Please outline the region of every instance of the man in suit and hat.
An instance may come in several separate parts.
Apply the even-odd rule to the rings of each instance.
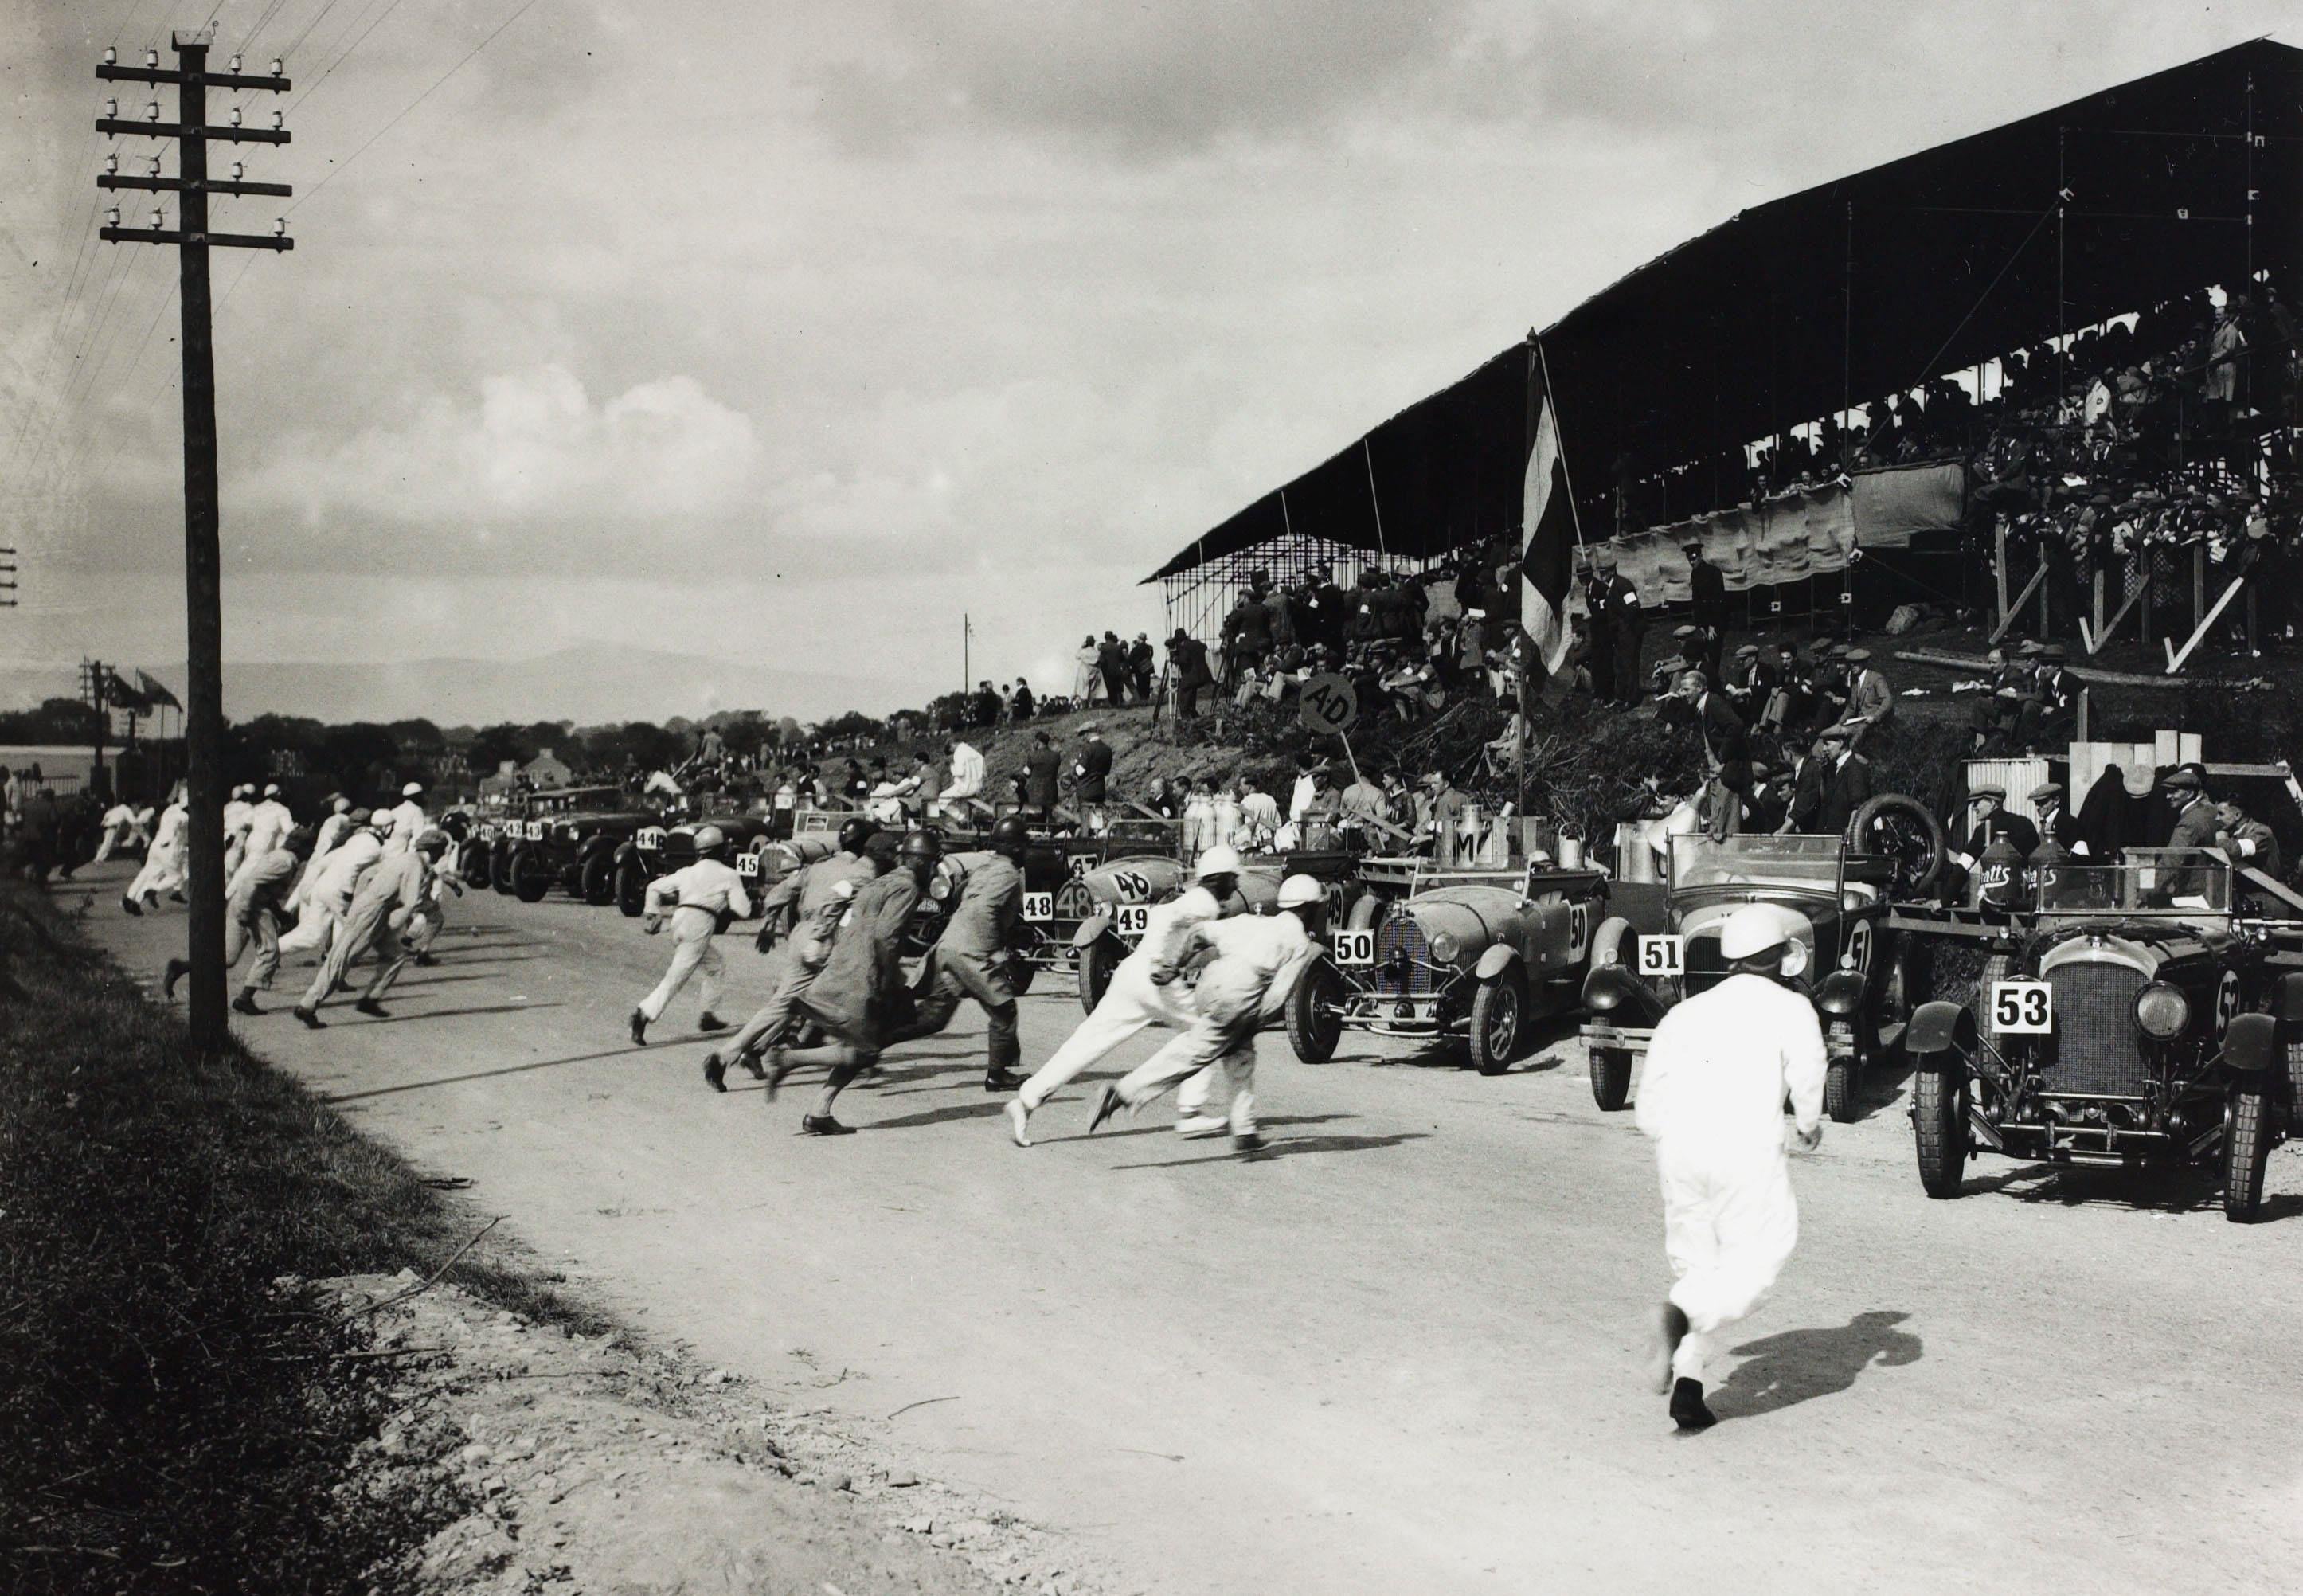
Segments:
[[[2169,850],[2214,848],[2221,823],[2216,807],[2205,792],[2205,768],[2197,763],[2180,764],[2163,779],[2162,790],[2178,814],[2167,844]],[[2173,899],[2201,895],[2206,887],[2206,871],[2203,868],[2178,868],[2169,872],[2168,891]]]
[[[1850,728],[1853,745],[1860,747],[1868,738],[1876,743],[1885,736],[1896,707],[1894,692],[1883,674],[1870,665],[1871,653],[1864,647],[1851,647],[1842,656],[1846,672],[1847,699],[1843,722]]]
[[[1635,587],[1620,573],[1615,550],[1602,545],[1593,550],[1592,613],[1595,646],[1604,630],[1606,653],[1612,664],[1610,672],[1614,685],[1614,701],[1627,708],[1638,705],[1641,690],[1641,660],[1644,638],[1644,612]]]
[[[1871,796],[1869,762],[1852,750],[1850,730],[1843,725],[1832,725],[1817,733],[1809,762],[1802,767],[1792,815],[1795,832],[1826,835],[1844,832],[1854,812]]]
[[[1168,667],[1173,675],[1177,696],[1177,720],[1191,722],[1198,718],[1198,694],[1216,684],[1209,663],[1207,646],[1178,627],[1168,644]]]
[[[2039,846],[2040,833],[2028,818],[2005,808],[2007,794],[2003,784],[1987,781],[1970,790],[1970,819],[1966,834],[1950,852],[1950,860],[1961,873],[1971,874],[1983,855],[1994,843],[2004,838],[2020,857],[2028,857]]]
[[[2075,723],[2076,685],[2066,668],[2067,650],[2062,643],[2040,646],[2029,689],[2021,698],[2013,726],[2013,739],[2020,747],[2031,751],[2070,738]]]
[[[1675,628],[1674,638],[1676,651],[1692,664],[1705,672],[1707,680],[1716,684],[1724,680],[1722,666],[1724,638],[1716,628],[1699,623],[1683,623]]]
[[[2063,783],[2051,781],[2035,787],[2027,797],[2039,817],[2037,831],[2043,843],[2050,842],[2068,854],[2085,856],[2091,850],[2066,806],[2066,790]]]
[[[2251,868],[2276,880],[2281,873],[2281,856],[2276,838],[2266,824],[2249,816],[2240,801],[2227,794],[2215,802],[2218,827],[2216,846],[2222,848],[2235,867]]]
[[[1688,561],[1692,613],[1695,622],[1717,636],[1723,635],[1727,622],[1726,585],[1724,571],[1707,561],[1700,543],[1689,542],[1683,551]]]

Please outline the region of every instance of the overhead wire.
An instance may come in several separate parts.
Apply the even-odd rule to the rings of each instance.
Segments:
[[[290,214],[321,190],[442,86],[459,72],[534,5],[536,0],[523,0],[501,23],[454,64],[414,97],[349,156],[332,169],[287,208]]]

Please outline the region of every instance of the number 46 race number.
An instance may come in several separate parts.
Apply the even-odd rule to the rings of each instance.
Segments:
[[[2052,990],[2045,982],[2002,981],[1994,984],[1991,1011],[1994,1029],[1999,1033],[2015,1034],[2045,1034],[2052,1031]]]

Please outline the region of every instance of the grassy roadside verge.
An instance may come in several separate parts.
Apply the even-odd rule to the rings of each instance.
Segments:
[[[388,1571],[458,1506],[434,1490],[385,1501],[344,1487],[357,1443],[376,1432],[390,1361],[356,1357],[367,1336],[300,1282],[353,1272],[434,1271],[481,1226],[281,1073],[239,1051],[198,1068],[186,1063],[181,1025],[84,943],[40,894],[0,884],[0,1587],[9,1591],[329,1591],[392,1585]],[[445,1277],[499,1305],[580,1322],[583,1317],[519,1271],[505,1246],[468,1252]]]

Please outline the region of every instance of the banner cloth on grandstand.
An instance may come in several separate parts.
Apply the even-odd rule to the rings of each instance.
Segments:
[[[1856,541],[1852,496],[1846,489],[1835,486],[1779,495],[1760,503],[1610,539],[1622,574],[1636,587],[1642,606],[1690,602],[1691,593],[1684,545],[1700,541],[1707,559],[1723,571],[1729,591],[1787,583],[1844,569]]]
[[[1897,549],[1909,547],[1913,534],[1956,530],[1964,509],[1965,466],[1955,460],[1924,465],[1909,465],[1860,472],[1854,476],[1854,513],[1857,546],[1866,549]]]

